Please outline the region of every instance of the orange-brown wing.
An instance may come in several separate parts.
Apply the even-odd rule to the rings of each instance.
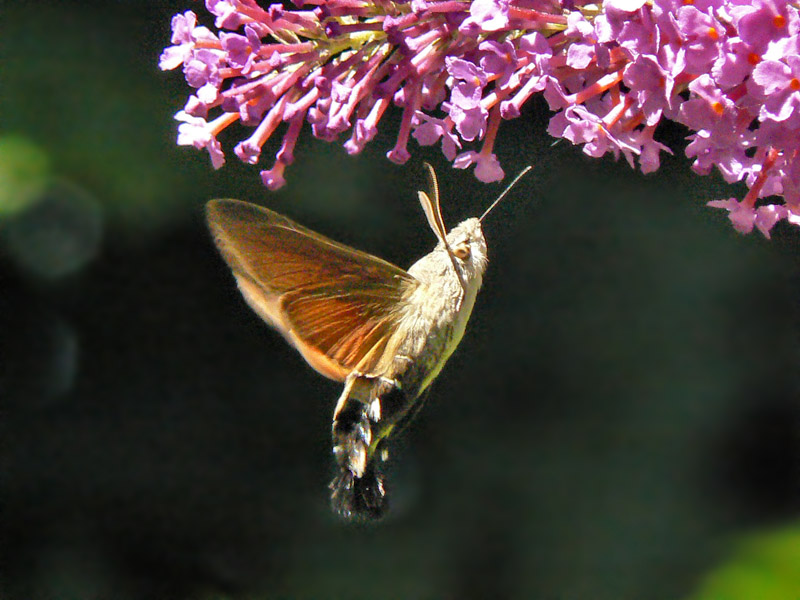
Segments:
[[[342,381],[353,369],[365,374],[374,374],[398,325],[404,303],[419,283],[405,271],[381,259],[333,241],[263,207],[235,200],[215,200],[207,203],[207,219],[221,253],[233,271],[245,299],[262,318],[281,332],[300,352],[314,369],[332,379]]]

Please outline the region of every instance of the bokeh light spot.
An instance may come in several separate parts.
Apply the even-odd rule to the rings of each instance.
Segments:
[[[0,136],[0,220],[7,215],[16,213],[34,203],[41,195],[47,184],[50,168],[49,158],[43,150],[25,137],[14,135]]]
[[[98,204],[83,190],[71,184],[57,182],[51,184],[22,211],[4,220],[0,233],[10,255],[23,272],[38,278],[51,280],[66,276],[79,270],[94,258],[98,251],[102,234],[102,217]]]

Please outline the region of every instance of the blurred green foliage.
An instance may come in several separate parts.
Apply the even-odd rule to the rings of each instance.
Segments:
[[[19,212],[37,201],[47,184],[50,168],[49,161],[47,155],[27,138],[19,136],[1,136],[0,141],[0,218]]]
[[[796,525],[781,529],[753,534],[735,544],[735,549],[731,557],[704,577],[697,591],[686,600],[751,600],[755,598],[762,600],[786,600],[796,598],[800,595],[800,526]]]
[[[186,199],[194,180],[203,180],[205,165],[181,159],[174,146],[175,132],[171,117],[183,91],[176,80],[160,74],[155,67],[160,46],[168,39],[169,23],[163,3],[157,11],[145,10],[146,3],[90,3],[35,2],[5,4],[2,9],[4,26],[0,40],[0,56],[4,57],[0,111],[3,137],[11,133],[39,151],[38,162],[50,163],[53,176],[70,179],[77,185],[90,189],[113,221],[124,219],[128,226],[153,227],[163,223]]]

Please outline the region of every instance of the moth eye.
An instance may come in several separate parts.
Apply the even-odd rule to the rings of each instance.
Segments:
[[[470,256],[470,250],[468,245],[464,244],[457,247],[453,250],[454,255],[458,258],[462,260],[467,260]]]

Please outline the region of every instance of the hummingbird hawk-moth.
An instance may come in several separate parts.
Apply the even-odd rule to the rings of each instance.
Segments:
[[[345,385],[334,409],[332,428],[333,450],[338,472],[330,485],[333,510],[345,518],[379,518],[388,507],[382,464],[388,457],[387,441],[414,417],[422,403],[420,398],[461,341],[488,263],[486,242],[480,223],[527,170],[523,171],[480,218],[469,218],[447,232],[441,214],[437,181],[432,167],[426,163],[433,193],[417,192],[427,220],[439,244],[406,271],[390,263],[322,236],[269,209],[237,200],[211,200],[206,207],[208,223],[221,254],[231,268],[245,300],[262,319],[279,331],[317,372]]]

